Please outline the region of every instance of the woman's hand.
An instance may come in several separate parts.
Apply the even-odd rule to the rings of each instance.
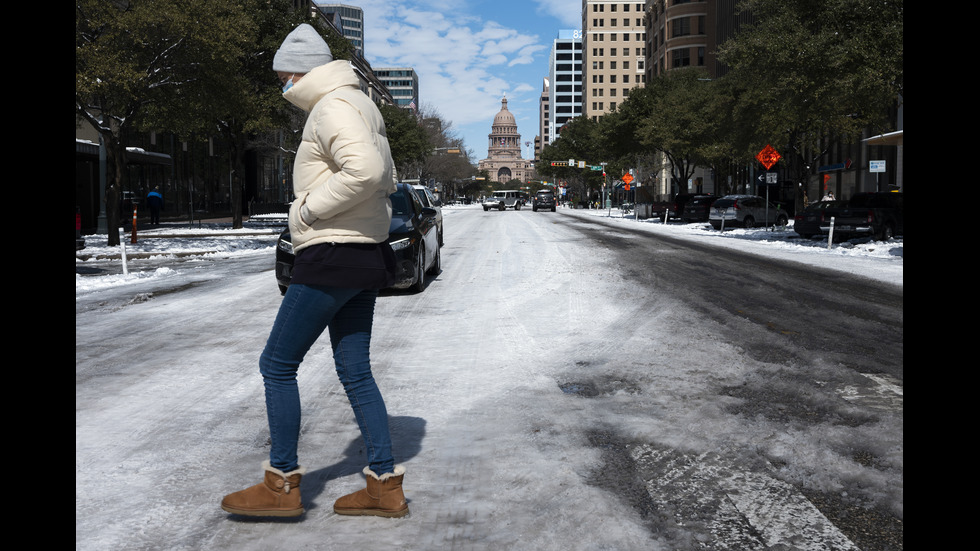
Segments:
[[[311,213],[307,205],[304,203],[300,209],[300,216],[302,220],[307,226],[311,226],[317,220],[316,216]]]

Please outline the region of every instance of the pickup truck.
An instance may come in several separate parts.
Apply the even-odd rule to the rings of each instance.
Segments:
[[[846,206],[829,208],[824,211],[820,230],[828,233],[831,229],[830,224],[833,217],[833,231],[835,235],[850,236],[870,236],[877,240],[887,240],[897,235],[903,235],[903,194],[899,192],[865,192],[853,195]]]

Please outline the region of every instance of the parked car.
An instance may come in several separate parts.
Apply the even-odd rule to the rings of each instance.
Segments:
[[[494,191],[491,196],[484,200],[483,207],[486,212],[492,208],[502,211],[509,207],[519,211],[524,202],[524,199],[519,191],[515,190],[502,190],[500,191]]]
[[[834,219],[834,235],[843,237],[858,236],[870,236],[877,240],[885,241],[895,236],[904,234],[904,215],[903,192],[861,192],[853,195],[846,205],[827,209],[824,214],[824,222],[820,229],[829,233],[831,219]]]
[[[682,219],[684,210],[689,201],[698,196],[697,194],[690,194],[688,193],[684,194],[677,194],[672,201],[667,204],[669,218],[674,219]]]
[[[393,249],[397,263],[396,283],[391,287],[397,289],[410,288],[418,293],[425,290],[426,274],[438,274],[441,270],[441,254],[435,220],[437,211],[429,207],[425,207],[410,184],[398,183],[396,192],[390,196],[392,207],[392,218],[387,241]],[[292,269],[295,257],[288,228],[280,234],[276,250],[276,277],[280,291],[284,294],[290,282]]]
[[[682,221],[687,222],[705,222],[709,220],[710,208],[715,201],[719,199],[719,196],[709,195],[698,195],[693,197],[685,203],[681,217]]]
[[[431,208],[436,211],[436,223],[438,230],[438,239],[440,248],[444,244],[443,221],[443,215],[441,209],[442,202],[434,196],[430,190],[426,187],[421,185],[412,185],[424,207]]]
[[[808,239],[823,233],[820,226],[825,225],[824,218],[825,211],[829,208],[836,208],[844,205],[844,201],[821,201],[809,205],[803,212],[796,215],[794,219],[794,231],[802,237]]]
[[[556,199],[552,190],[539,190],[532,200],[532,211],[536,212],[540,209],[547,210],[554,212],[556,211]]]
[[[751,228],[761,225],[786,225],[788,221],[787,212],[760,196],[746,195],[729,195],[720,198],[714,202],[710,210],[709,221],[715,229],[720,229],[723,224],[727,227],[736,227]]]

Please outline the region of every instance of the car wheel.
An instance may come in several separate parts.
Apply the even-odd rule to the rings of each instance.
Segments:
[[[556,212],[556,208],[557,207],[553,206],[552,205],[551,212]]]
[[[429,274],[434,275],[438,275],[441,271],[441,249],[437,249],[433,263],[433,264],[428,271]]]
[[[877,235],[877,239],[880,241],[886,241],[892,239],[894,236],[894,230],[891,224],[886,224],[882,225]]]
[[[516,203],[514,207],[515,211],[519,211],[521,209],[521,205]]]
[[[483,209],[486,213],[489,209],[489,208],[485,206],[484,205]]]
[[[421,292],[424,290],[425,282],[425,270],[424,265],[425,253],[425,249],[424,245],[419,245],[419,252],[416,263],[416,280],[411,289],[416,292]]]
[[[498,208],[499,211],[504,211],[506,208],[507,207],[503,204],[500,204]]]
[[[776,225],[785,227],[788,223],[788,218],[785,216],[781,215],[777,217],[776,221]]]
[[[743,228],[753,228],[755,224],[754,223],[754,219],[750,216],[746,216],[743,220],[742,224]]]

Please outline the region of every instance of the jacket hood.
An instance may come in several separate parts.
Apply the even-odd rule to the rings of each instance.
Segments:
[[[356,75],[347,60],[336,60],[327,64],[316,67],[300,79],[301,80],[283,94],[284,98],[294,105],[307,112],[311,112],[316,103],[325,95],[341,87],[348,86],[358,87],[358,80]]]

